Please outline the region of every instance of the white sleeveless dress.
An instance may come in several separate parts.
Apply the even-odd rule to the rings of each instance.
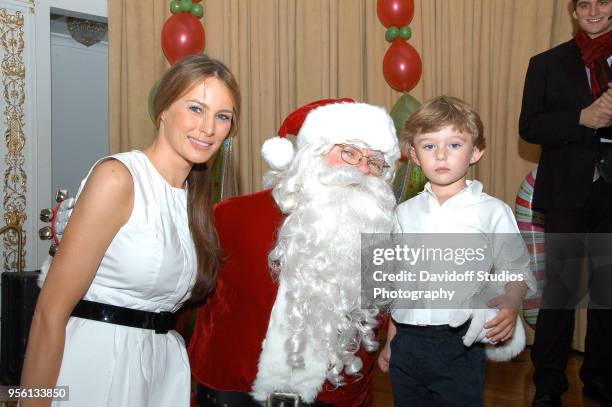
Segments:
[[[133,309],[157,312],[178,310],[188,298],[195,280],[196,270],[196,255],[188,224],[186,190],[172,187],[157,171],[145,154],[138,150],[106,157],[119,160],[129,169],[134,182],[134,204],[131,216],[112,241],[84,299]],[[189,406],[190,394],[190,372],[188,358],[182,337],[175,331],[157,335],[153,330],[128,327],[80,318],[71,317],[67,323],[65,347],[57,386],[69,386],[70,401],[66,402],[53,402],[54,406],[95,407],[99,406],[120,407]],[[81,184],[80,193],[87,178]],[[45,278],[45,268],[41,280]]]

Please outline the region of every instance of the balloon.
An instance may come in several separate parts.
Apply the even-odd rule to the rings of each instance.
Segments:
[[[229,136],[224,141],[222,146],[213,159],[210,175],[212,179],[213,201],[215,203],[235,195],[237,194],[236,187],[236,182],[234,168],[232,161],[232,149],[233,137]],[[210,166],[210,161],[206,164]]]
[[[392,26],[401,27],[409,24],[414,15],[414,0],[377,0],[377,14],[379,19],[386,28],[388,28]]]
[[[400,92],[407,92],[414,88],[421,76],[422,70],[422,65],[420,57],[417,51],[409,44],[403,40],[398,38],[392,42],[383,59],[383,72],[385,79],[391,87]]]
[[[180,7],[181,11],[185,12],[189,12],[192,6],[192,1],[190,0],[179,0]]]
[[[162,49],[168,61],[172,64],[189,55],[200,53],[204,50],[205,40],[205,34],[202,25],[197,18],[188,13],[179,13],[169,17],[162,29]]]
[[[401,160],[405,161],[400,164],[393,182],[393,188],[398,204],[413,197],[421,191],[427,181],[420,168],[410,162],[406,161],[408,157],[402,156]],[[390,115],[394,122],[398,137],[401,138],[405,123],[414,112],[418,109],[421,104],[418,100],[406,92],[400,97],[391,110]]]
[[[393,182],[393,190],[398,204],[415,196],[423,190],[427,180],[420,168],[409,161],[400,162],[400,165],[396,172]]]
[[[397,170],[393,184],[393,188],[396,198],[399,203],[411,198],[423,190],[424,185],[427,181],[420,168],[410,162],[406,161],[408,157],[402,156],[401,160],[404,161]],[[400,97],[391,110],[390,115],[394,122],[398,137],[401,138],[405,123],[414,112],[418,109],[421,104],[418,100],[406,92]]]
[[[523,316],[525,320],[531,327],[535,329],[542,295],[543,288],[546,284],[545,266],[546,258],[544,247],[545,243],[544,225],[545,217],[544,213],[532,208],[532,204],[533,194],[538,167],[536,167],[524,179],[519,188],[515,203],[515,215],[518,227],[525,241],[530,257],[530,269],[537,284],[537,291],[535,295],[523,301]]]
[[[151,88],[148,95],[148,112],[151,119],[156,125],[155,120],[154,102],[160,83],[158,80]]]
[[[385,37],[388,42],[391,42],[398,37],[400,33],[400,29],[397,27],[393,26],[388,28],[385,34]]]
[[[391,109],[390,114],[391,118],[393,119],[398,137],[400,137],[403,131],[405,123],[409,118],[415,110],[416,111],[420,106],[422,104],[415,98],[406,92],[405,94],[401,96]]]
[[[198,18],[201,18],[203,15],[203,6],[200,4],[193,4],[193,6],[191,8],[191,14]]]
[[[399,35],[402,39],[407,40],[411,38],[411,33],[412,35],[411,29],[410,27],[406,25],[406,26],[400,28],[399,31]]]
[[[173,0],[170,5],[170,10],[172,14],[175,14],[181,11],[180,4],[178,0]]]

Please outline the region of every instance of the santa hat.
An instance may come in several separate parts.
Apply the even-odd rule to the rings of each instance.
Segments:
[[[384,108],[363,103],[357,103],[347,97],[340,99],[327,99],[313,102],[299,108],[287,116],[280,128],[277,136],[266,140],[262,147],[262,156],[272,169],[281,171],[288,168],[294,157],[294,146],[287,138],[288,134],[297,136],[297,149],[309,145],[330,146],[336,144],[354,144],[381,151],[389,165],[394,166],[400,154],[394,123]]]

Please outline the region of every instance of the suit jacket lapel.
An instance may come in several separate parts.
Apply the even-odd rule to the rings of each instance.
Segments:
[[[588,106],[593,102],[585,66],[581,56],[580,51],[576,44],[575,40],[571,40],[565,49],[566,52],[561,56],[561,64],[566,73],[568,78],[572,78],[568,82],[568,86],[575,88],[575,94],[577,95],[584,106]]]

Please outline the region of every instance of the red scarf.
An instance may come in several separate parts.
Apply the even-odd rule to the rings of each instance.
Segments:
[[[591,89],[594,100],[598,98],[602,93],[608,89],[608,82],[612,81],[612,74],[609,66],[607,60],[612,54],[612,31],[609,32],[593,39],[588,36],[583,30],[578,30],[575,38],[578,46],[581,52],[584,63],[588,68],[590,73]]]

